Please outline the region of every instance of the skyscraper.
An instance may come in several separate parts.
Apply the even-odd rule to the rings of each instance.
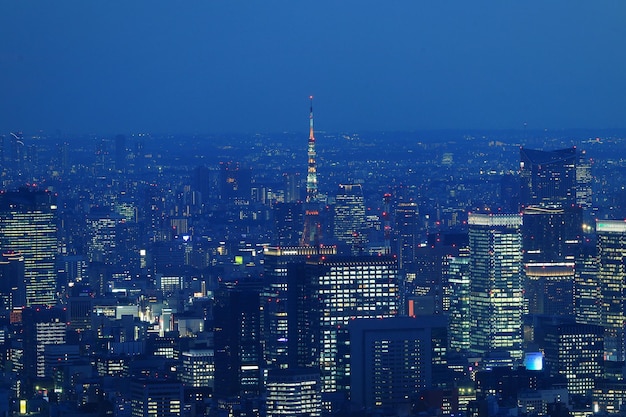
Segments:
[[[416,202],[399,202],[396,208],[395,215],[395,226],[398,242],[398,247],[397,251],[399,258],[400,268],[411,265],[415,262],[417,246],[419,242],[418,236],[419,228],[418,207]]]
[[[307,274],[317,280],[317,298],[312,306],[318,315],[320,342],[319,363],[322,381],[322,392],[327,393],[337,392],[348,395],[349,390],[350,366],[350,347],[348,335],[348,322],[356,318],[382,318],[393,317],[398,314],[400,300],[398,284],[398,270],[396,258],[391,256],[354,256],[352,257],[321,258],[309,261]]]
[[[552,263],[525,263],[524,270],[526,280],[525,291],[525,297],[528,302],[528,313],[533,314],[545,314],[555,316],[574,316],[574,296],[575,266],[574,262],[554,262]]]
[[[560,207],[556,206],[531,206],[524,209],[523,216],[524,216],[522,230],[524,254],[524,262],[544,263],[549,262],[572,262],[577,258],[582,240],[582,209],[577,206]]]
[[[520,196],[522,207],[533,205],[550,205],[569,206],[576,205],[577,200],[576,191],[577,187],[576,166],[578,160],[576,147],[550,151],[545,151],[520,148]]]
[[[567,387],[570,394],[589,394],[594,387],[595,380],[601,378],[603,373],[603,331],[602,326],[582,324],[561,324],[548,327],[542,344],[545,350],[545,361],[546,367],[551,375],[564,374],[567,380]]]
[[[20,254],[9,251],[0,255],[0,316],[4,315],[13,309],[25,306],[26,302],[24,276],[24,257]]]
[[[469,230],[470,263],[469,267],[471,283],[470,288],[470,314],[471,320],[470,351],[479,355],[487,355],[494,352],[502,351],[508,353],[512,359],[522,359],[522,314],[523,302],[521,236],[522,215],[516,214],[480,214],[470,213],[468,218]]]
[[[56,206],[53,195],[45,191],[31,191],[24,188],[18,191],[0,193],[0,250],[18,252],[24,257],[24,270],[26,297],[26,305],[56,305],[56,285],[55,258],[57,249]]]
[[[262,353],[260,335],[260,322],[259,291],[254,284],[247,286],[243,283],[235,285],[225,284],[218,291],[213,312],[214,318],[215,360],[215,396],[221,399],[246,395],[258,395],[261,388],[261,369]]]
[[[601,294],[600,310],[601,324],[605,329],[605,336],[604,340],[607,360],[622,361],[626,359],[626,353],[624,323],[626,319],[626,220],[597,220],[596,225],[598,258],[598,282]]]
[[[271,368],[284,368],[296,366],[311,366],[318,362],[316,341],[307,345],[306,341],[313,337],[317,340],[317,330],[309,327],[317,322],[319,318],[310,316],[316,312],[309,304],[314,300],[317,289],[316,277],[305,276],[303,267],[308,260],[336,255],[336,248],[332,246],[296,246],[292,247],[264,247],[264,288],[261,300],[262,313],[261,320],[261,328],[264,342],[263,355],[267,366]]]
[[[422,390],[433,386],[433,377],[436,367],[446,367],[444,359],[447,345],[446,328],[446,317],[440,316],[424,316],[417,318],[403,317],[388,318],[383,320],[369,319],[359,319],[351,321],[349,325],[350,334],[351,372],[350,398],[356,405],[370,409],[392,408],[398,410],[409,406],[413,396]]]
[[[449,256],[444,272],[446,276],[447,286],[449,293],[450,305],[448,311],[449,320],[448,327],[448,334],[451,350],[459,352],[465,352],[469,349],[470,343],[470,331],[471,327],[470,310],[470,295],[471,281],[469,271],[469,257],[467,253],[462,253],[458,256]]]

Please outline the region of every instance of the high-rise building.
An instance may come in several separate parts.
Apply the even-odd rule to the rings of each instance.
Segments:
[[[363,190],[361,184],[340,184],[336,197],[334,221],[334,236],[337,240],[350,246],[353,254],[358,254],[364,251],[364,247],[367,242],[366,229],[366,214]]]
[[[572,262],[577,258],[582,240],[582,227],[583,221],[581,208],[577,206],[560,207],[556,206],[531,206],[525,208],[523,212],[523,224],[522,229],[524,256],[524,263]]]
[[[576,165],[578,161],[577,151],[575,147],[551,151],[534,150],[521,147],[520,152],[520,196],[522,207],[533,205],[548,205],[571,206],[576,205],[577,199],[576,192],[577,188]]]
[[[351,371],[350,382],[350,398],[353,403],[367,409],[391,409],[400,410],[405,409],[410,405],[414,395],[422,390],[432,387],[434,382],[433,374],[437,373],[437,367],[445,367],[445,356],[447,345],[447,321],[445,316],[397,317],[382,319],[356,319],[349,323]]]
[[[576,322],[587,324],[601,324],[601,309],[601,290],[598,279],[597,245],[596,242],[583,242],[579,256],[579,258],[576,263],[576,272],[574,290],[575,312]]]
[[[320,389],[320,378],[319,373],[311,369],[303,368],[292,368],[290,369],[274,369],[269,372],[266,387],[267,391],[266,402],[266,417],[320,417],[322,412]]]
[[[216,178],[218,175],[217,171],[213,171],[204,166],[198,166],[193,171],[191,178],[191,188],[194,193],[199,194],[195,197],[199,202],[204,203],[208,202],[216,193],[217,183]]]
[[[626,357],[625,335],[624,324],[626,317],[626,220],[596,220],[598,263],[598,280],[601,298],[600,306],[601,324],[605,329],[604,341],[606,352],[606,360],[624,361]]]
[[[603,357],[604,352],[603,331],[602,326],[581,324],[559,324],[561,325],[548,326],[543,343],[545,357],[544,361],[550,375],[562,374],[566,377],[569,394],[579,394],[588,395],[594,387],[595,380],[602,377],[604,364]]]
[[[285,198],[284,196],[285,203],[293,203],[301,201],[300,188],[300,173],[294,172],[284,173],[283,177],[285,188]]]
[[[450,350],[458,352],[467,352],[470,346],[470,331],[471,327],[470,310],[470,296],[471,282],[469,270],[469,266],[470,260],[468,254],[464,252],[456,256],[450,256],[447,261],[445,271],[447,286],[449,293],[450,304],[448,310],[449,323],[448,324],[448,336],[450,344]]]
[[[87,216],[87,229],[89,233],[89,240],[87,246],[88,257],[90,262],[100,262],[109,265],[115,265],[119,263],[118,246],[118,226],[122,221],[122,216],[107,210],[95,210]]]
[[[316,337],[317,331],[310,327],[316,324],[318,318],[310,316],[315,312],[309,305],[314,297],[317,283],[314,279],[305,276],[302,268],[308,259],[315,259],[323,257],[331,257],[336,254],[336,248],[332,246],[290,246],[286,247],[265,247],[264,252],[264,287],[262,299],[262,331],[264,344],[263,353],[266,365],[271,368],[284,368],[296,366],[314,366],[317,362],[317,342],[312,342],[307,345],[306,341]]]
[[[23,347],[24,351],[23,362],[24,373],[19,377],[26,381],[33,382],[34,378],[40,378],[45,376],[45,346],[50,345],[64,344],[66,341],[66,332],[67,328],[66,317],[66,310],[59,308],[52,308],[30,307],[22,310],[21,324],[16,323],[17,326],[21,326],[23,330]]]
[[[545,314],[553,316],[574,316],[574,296],[575,266],[574,262],[555,262],[553,263],[528,263],[524,264],[524,274],[526,279],[525,292],[525,297],[528,302],[528,313],[533,314]]]
[[[500,351],[508,353],[514,361],[522,358],[522,311],[523,307],[522,258],[521,252],[522,242],[521,232],[522,218],[521,214],[482,214],[470,213],[468,218],[469,230],[470,263],[469,267],[471,283],[470,288],[470,314],[471,320],[470,351],[479,355],[487,355]]]
[[[590,209],[593,203],[592,192],[592,188],[593,176],[591,170],[591,161],[584,150],[581,150],[576,168],[576,176],[577,184],[576,195],[577,205],[585,209]]]
[[[24,257],[20,254],[9,251],[0,254],[0,316],[6,316],[12,309],[26,306],[26,297],[24,277]]]
[[[287,202],[283,203],[277,203],[273,205],[274,227],[275,244],[282,246],[295,246],[299,243],[301,236],[303,224],[303,208],[301,202]]]
[[[417,249],[419,241],[419,228],[418,207],[416,202],[399,202],[395,211],[395,228],[397,239],[397,252],[401,268],[411,265],[415,262]]]
[[[221,398],[237,397],[243,395],[258,395],[261,389],[261,379],[262,353],[260,335],[260,321],[259,290],[254,284],[247,287],[244,282],[234,286],[224,285],[218,291],[215,298],[216,302],[213,310],[214,320],[215,360],[215,395]]]
[[[322,258],[309,261],[307,275],[317,281],[317,297],[311,307],[317,313],[319,325],[319,364],[322,381],[322,392],[327,393],[339,393],[347,395],[349,391],[350,367],[350,347],[348,333],[348,325],[351,320],[359,318],[385,318],[397,316],[399,310],[400,302],[397,259],[391,256],[356,256],[352,257]]]
[[[56,205],[52,194],[45,191],[31,191],[24,188],[18,191],[0,193],[0,249],[5,252],[10,251],[21,253],[24,258],[24,270],[26,297],[26,306],[41,305],[56,305],[56,279],[55,260],[57,249]]]

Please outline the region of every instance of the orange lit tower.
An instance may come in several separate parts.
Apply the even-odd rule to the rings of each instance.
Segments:
[[[308,143],[308,164],[307,173],[305,211],[304,228],[300,243],[301,246],[316,246],[320,244],[321,230],[318,192],[315,141],[314,130],[313,107],[312,103],[313,97],[310,95],[310,108],[309,123],[310,127]]]
[[[308,143],[308,164],[306,190],[307,192],[306,199],[306,203],[315,202],[317,199],[318,188],[317,183],[316,156],[315,144],[314,129],[313,108],[312,104],[313,96],[310,96],[310,108],[309,123],[310,127]]]

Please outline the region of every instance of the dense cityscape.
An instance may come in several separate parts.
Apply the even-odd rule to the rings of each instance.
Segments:
[[[0,390],[0,415],[67,416],[521,416],[586,416],[622,413],[625,398],[626,241],[625,131],[432,131],[405,133],[329,133],[314,129],[311,108],[308,141],[304,133],[163,137],[142,134],[80,137],[12,132],[2,136],[0,212],[0,342],[3,362]]]

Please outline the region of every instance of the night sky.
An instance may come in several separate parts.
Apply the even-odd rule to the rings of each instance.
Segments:
[[[101,1],[89,0],[29,1],[0,0],[0,134],[20,130],[30,134],[39,130],[66,134],[259,132],[307,131],[308,95],[315,95],[316,130],[341,131],[494,128],[569,128],[626,128],[626,1],[551,0],[509,1],[343,0],[237,1]]]

